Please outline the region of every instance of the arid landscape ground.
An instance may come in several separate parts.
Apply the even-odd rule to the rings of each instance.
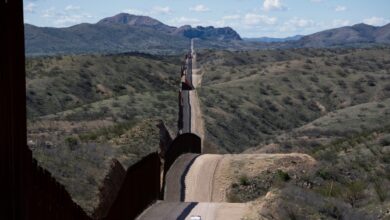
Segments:
[[[322,219],[389,219],[390,153],[390,100],[390,50],[385,47],[361,49],[300,49],[239,52],[212,50],[202,50],[197,53],[197,70],[195,74],[204,76],[195,80],[200,101],[199,115],[204,121],[204,127],[197,128],[204,136],[204,147],[212,153],[225,153],[225,156],[205,155],[194,164],[188,175],[195,188],[187,187],[189,198],[202,197],[195,187],[210,186],[212,198],[194,198],[198,201],[248,204],[247,219]],[[77,55],[29,58],[27,62],[27,98],[29,114],[29,144],[40,164],[51,172],[69,190],[75,201],[91,214],[98,203],[98,190],[113,158],[117,158],[126,168],[143,155],[158,150],[160,135],[157,124],[164,123],[173,136],[176,132],[178,71],[180,67],[182,56],[152,56],[140,54],[124,54],[120,55]],[[210,178],[196,176],[196,169],[209,169],[215,167]],[[206,184],[201,181],[211,181]]]

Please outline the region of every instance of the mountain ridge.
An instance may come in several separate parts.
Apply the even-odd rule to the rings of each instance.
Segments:
[[[174,51],[184,51],[188,46],[189,38],[198,38],[206,42],[223,41],[241,41],[240,35],[231,28],[227,27],[221,28],[199,26],[194,28],[190,26],[175,27],[169,26],[153,18],[146,16],[140,16],[121,13],[114,16],[105,18],[94,24],[84,23],[64,28],[40,27],[28,24],[25,24],[25,31],[26,53],[29,55],[44,55],[57,54],[80,53],[107,53],[130,52],[135,51],[151,53],[171,53]]]
[[[279,42],[296,41],[301,39],[304,35],[297,35],[293,36],[282,38],[267,37],[251,38],[244,38],[245,41],[254,42],[263,42],[268,43]]]
[[[358,44],[377,44],[381,43],[390,44],[390,24],[379,27],[361,23],[352,26],[348,26],[332,29],[326,30],[302,37],[301,39],[295,42],[298,47],[330,47],[349,44],[349,45]]]
[[[269,38],[243,39],[235,30],[230,27],[217,28],[212,26],[203,27],[201,26],[193,27],[189,25],[178,27],[169,26],[156,19],[146,16],[141,16],[121,13],[111,17],[104,18],[94,24],[84,23],[64,28],[40,27],[25,23],[25,33],[26,55],[80,54],[85,53],[111,53],[140,52],[152,54],[170,54],[186,51],[191,37],[199,40],[198,44],[199,48],[215,48],[239,50],[267,49],[278,48],[304,48],[345,47],[353,47],[368,46],[380,44],[390,44],[390,24],[379,27],[363,24],[359,24],[321,31],[316,33],[304,36],[299,35],[283,39]]]

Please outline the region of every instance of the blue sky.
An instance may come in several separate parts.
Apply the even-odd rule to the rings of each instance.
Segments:
[[[39,26],[60,27],[65,27],[81,23],[95,23],[101,19],[123,12],[140,15],[146,15],[157,19],[168,25],[179,26],[186,24],[194,26],[200,25],[222,27],[229,26],[233,28],[243,37],[259,37],[263,36],[274,37],[285,37],[300,34],[309,34],[326,29],[361,23],[365,23],[378,26],[390,23],[390,0],[113,0],[109,1],[104,0],[24,0],[24,10],[25,22]]]

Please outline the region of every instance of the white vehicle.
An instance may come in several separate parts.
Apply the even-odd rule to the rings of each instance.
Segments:
[[[201,216],[192,216],[191,215],[190,220],[201,220]]]

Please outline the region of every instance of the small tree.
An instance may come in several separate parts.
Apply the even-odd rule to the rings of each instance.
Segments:
[[[353,206],[351,207],[355,207],[357,202],[363,198],[364,194],[363,192],[364,192],[365,185],[363,182],[359,181],[355,181],[353,182],[352,182],[347,185],[347,189],[345,192],[345,199]]]

